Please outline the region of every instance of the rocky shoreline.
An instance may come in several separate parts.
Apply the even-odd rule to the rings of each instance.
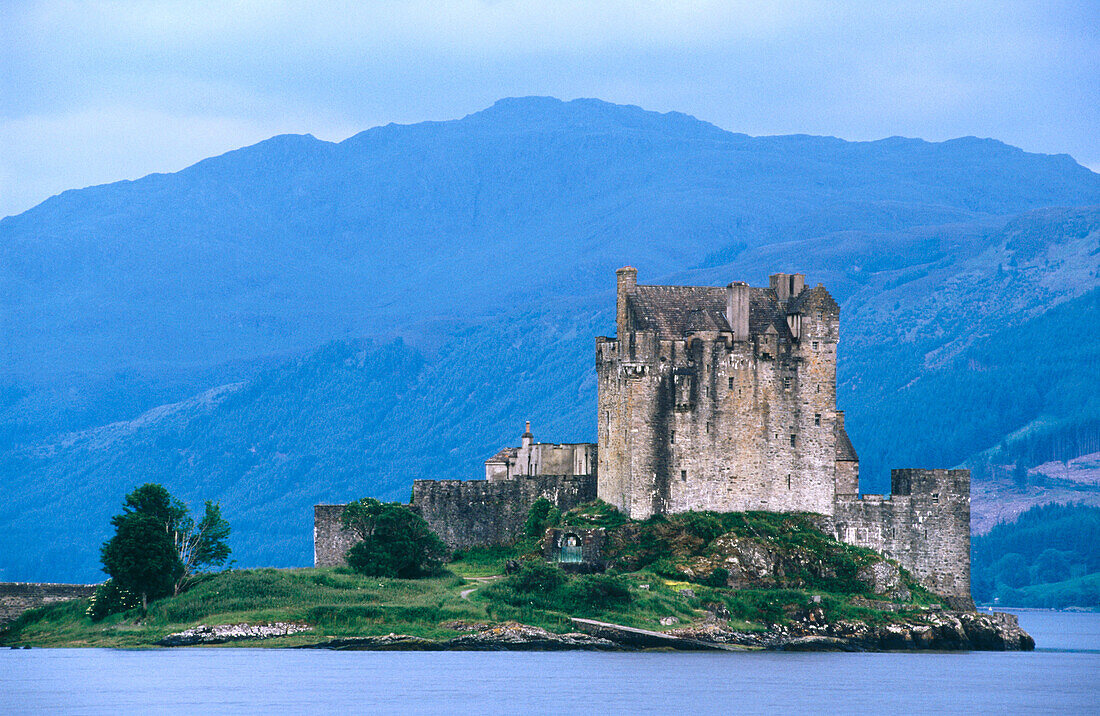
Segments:
[[[1034,639],[1021,628],[1015,615],[1003,613],[983,613],[967,611],[936,611],[927,613],[914,622],[874,625],[859,621],[841,621],[829,624],[815,622],[812,617],[786,626],[776,626],[764,632],[737,632],[716,623],[685,627],[670,632],[695,639],[782,651],[959,651],[1029,651],[1035,648]]]
[[[742,632],[730,629],[727,623],[714,621],[659,633],[582,619],[573,619],[577,631],[559,635],[538,627],[511,622],[496,625],[455,623],[446,626],[468,632],[444,641],[391,633],[383,636],[343,637],[293,648],[316,649],[391,651],[630,651],[650,649],[697,651],[767,650],[772,651],[1026,651],[1034,649],[1034,639],[1019,627],[1016,617],[1012,614],[959,611],[938,611],[925,614],[916,622],[873,625],[858,621],[842,621],[831,624],[816,623],[812,612],[805,620],[759,632]],[[158,642],[159,646],[187,646],[270,639],[308,631],[310,626],[291,622],[261,625],[238,625],[202,626],[168,636]]]

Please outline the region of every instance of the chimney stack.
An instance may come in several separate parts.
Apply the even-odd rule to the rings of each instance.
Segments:
[[[775,291],[778,299],[781,303],[785,303],[791,299],[796,297],[803,291],[805,282],[803,274],[792,274],[779,273],[770,275],[770,288]]]
[[[627,298],[637,285],[637,269],[629,266],[621,268],[616,271],[617,281],[617,336],[620,341],[624,340],[629,328]]]
[[[531,446],[533,441],[533,436],[531,432],[530,426],[530,422],[529,420],[525,422],[525,431],[521,437],[522,443],[522,447],[527,448]]]
[[[732,282],[727,286],[726,297],[726,319],[733,333],[734,341],[746,341],[749,337],[749,285],[744,282]]]

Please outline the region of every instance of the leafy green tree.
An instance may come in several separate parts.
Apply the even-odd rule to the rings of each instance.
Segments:
[[[445,545],[422,518],[398,503],[384,503],[372,498],[364,498],[346,506],[342,518],[343,527],[353,532],[361,539],[346,554],[347,563],[356,571],[365,575],[407,578],[417,578],[438,571],[447,552]]]
[[[171,593],[177,581],[182,577],[184,569],[171,537],[157,518],[140,512],[128,512],[111,519],[117,533],[102,546],[101,554],[104,570],[118,587],[140,595],[143,612],[147,607],[148,601]]]
[[[207,500],[202,519],[196,524],[185,504],[172,496],[162,485],[148,482],[126,496],[122,513],[111,519],[117,533],[102,546],[101,555],[105,570],[118,588],[141,596],[142,608],[146,608],[148,599],[182,592],[201,567],[223,565],[231,552],[225,540],[230,532],[229,524],[221,515],[219,506]]]

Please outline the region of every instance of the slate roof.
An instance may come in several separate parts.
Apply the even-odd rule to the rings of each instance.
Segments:
[[[713,287],[639,285],[627,296],[633,324],[638,330],[656,330],[663,339],[678,339],[696,331],[729,331],[730,327],[726,319],[726,287]],[[751,335],[763,334],[771,324],[781,337],[790,337],[785,315],[774,291],[769,288],[750,287],[749,331]]]
[[[518,447],[504,447],[492,457],[485,461],[488,463],[505,463],[510,459],[516,459],[518,452]]]
[[[838,420],[835,424],[836,448],[836,461],[843,461],[858,462],[858,457],[846,431],[846,429],[842,421]]]
[[[821,310],[835,312],[839,312],[839,306],[823,285],[819,284],[815,287],[806,289],[791,302],[790,308],[791,312],[799,312],[806,313],[812,310]]]

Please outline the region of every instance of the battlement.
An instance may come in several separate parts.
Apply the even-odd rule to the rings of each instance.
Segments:
[[[891,474],[891,494],[937,499],[964,495],[969,499],[970,489],[970,471],[965,469],[892,469]]]

